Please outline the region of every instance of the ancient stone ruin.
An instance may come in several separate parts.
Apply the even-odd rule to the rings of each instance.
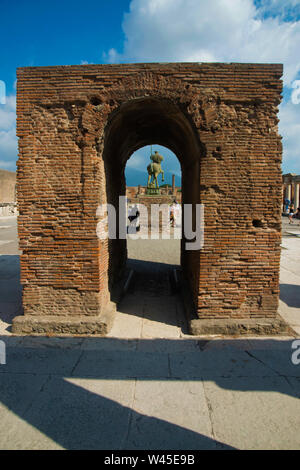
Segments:
[[[17,214],[16,195],[16,173],[11,171],[0,169],[0,216],[9,216]]]
[[[172,150],[180,160],[182,171],[182,203],[201,204],[205,206],[204,247],[197,251],[187,251],[182,239],[182,269],[192,300],[190,323],[192,333],[273,333],[281,330],[282,324],[277,314],[279,290],[282,190],[281,163],[282,146],[277,127],[277,115],[282,89],[282,65],[276,64],[169,63],[164,64],[96,65],[18,68],[17,101],[17,132],[19,139],[19,154],[17,180],[19,219],[18,226],[20,241],[24,315],[15,318],[12,329],[16,333],[106,333],[110,327],[114,310],[112,292],[126,261],[126,240],[99,240],[96,234],[98,205],[107,202],[117,205],[119,195],[125,195],[124,169],[127,160],[136,149],[153,143],[165,146]]]

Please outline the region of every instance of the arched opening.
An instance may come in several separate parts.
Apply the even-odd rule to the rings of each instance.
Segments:
[[[140,148],[127,161],[125,171],[128,222],[127,239],[127,268],[131,274],[135,273],[131,282],[131,292],[142,292],[157,296],[170,294],[174,289],[174,270],[178,269],[180,265],[181,213],[181,165],[175,154],[164,146],[153,145]],[[151,171],[151,156],[155,156],[155,152],[164,159],[157,167],[162,172],[158,174],[156,181]]]
[[[197,202],[205,206],[205,244],[190,251],[183,237],[180,263],[188,280],[194,302],[194,317],[189,320],[192,334],[258,332],[267,334],[282,331],[277,311],[279,294],[281,173],[280,167],[282,147],[278,133],[276,106],[280,103],[282,66],[277,64],[222,64],[160,63],[156,64],[128,64],[22,68],[18,70],[18,135],[19,139],[18,182],[18,232],[20,241],[24,316],[15,317],[13,333],[45,332],[107,334],[112,323],[115,306],[108,286],[112,286],[126,260],[126,240],[118,239],[109,242],[98,237],[97,228],[104,221],[100,212],[106,202],[118,202],[119,195],[125,195],[125,163],[135,150],[152,143],[166,146],[176,154],[182,166],[182,198],[184,204],[190,203],[198,210]]]
[[[119,196],[126,196],[125,166],[132,153],[143,147],[153,144],[166,147],[174,153],[180,162],[182,177],[182,204],[190,204],[194,206],[200,202],[200,168],[201,146],[189,118],[178,105],[168,99],[144,98],[131,100],[123,104],[111,114],[105,130],[103,157],[106,179],[106,192],[107,202],[117,208],[119,207]],[[110,291],[126,267],[127,254],[126,239],[119,237],[108,241],[108,283]],[[195,251],[190,252],[185,249],[184,229],[181,241],[181,265],[193,291],[196,287],[193,282],[198,278],[197,273],[198,268],[197,255]],[[117,222],[117,234],[119,229]]]

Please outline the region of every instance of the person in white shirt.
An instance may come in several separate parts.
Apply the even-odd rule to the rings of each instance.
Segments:
[[[170,222],[172,227],[180,226],[181,224],[181,205],[174,199],[173,203],[170,207]]]

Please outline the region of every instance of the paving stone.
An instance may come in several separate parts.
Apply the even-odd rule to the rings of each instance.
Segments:
[[[147,352],[154,352],[175,353],[191,351],[199,351],[199,343],[197,339],[193,338],[186,339],[182,339],[176,338],[177,339],[167,338],[160,339],[156,337],[155,338],[147,339],[144,338],[139,340],[137,344],[137,350]]]
[[[61,375],[65,374],[70,375],[78,360],[82,352],[80,349],[70,350],[65,350],[44,348],[14,347],[7,346],[6,351],[6,365],[0,365],[0,374],[4,375],[7,373],[19,373],[52,374]]]
[[[291,347],[291,343],[289,343],[285,349],[251,349],[251,355],[263,364],[268,367],[277,372],[278,374],[289,377],[300,377],[300,365],[293,364],[292,359],[292,355],[294,351]]]
[[[216,381],[205,381],[204,386],[207,399],[210,404],[212,424],[215,438],[227,444],[239,449],[299,449],[300,445],[299,431],[300,427],[300,401],[291,387],[283,377],[255,377],[239,378],[220,378]]]
[[[211,434],[211,424],[202,382],[168,380],[163,382],[145,382],[137,381],[135,395],[134,409],[137,413],[133,415],[126,448],[131,449],[180,450],[199,449],[217,449],[217,444]],[[185,406],[188,400],[189,406]]]
[[[168,358],[168,354],[130,351],[99,351],[84,351],[79,362],[73,372],[73,376],[78,377],[88,377],[125,378],[142,377],[147,378],[159,377],[163,378],[169,376]]]
[[[138,340],[136,339],[119,338],[102,337],[100,338],[85,338],[80,349],[89,350],[113,351],[135,351],[137,348]]]
[[[24,435],[20,435],[18,440],[16,433],[20,425],[24,424],[23,416],[28,409],[34,402],[38,394],[48,379],[48,375],[43,375],[15,373],[7,373],[5,374],[0,374],[0,396],[1,400],[0,405],[0,449],[24,449]],[[0,365],[0,371],[3,366],[4,365]]]
[[[24,336],[20,338],[20,345],[25,348],[35,348],[58,349],[73,349],[71,350],[81,349],[83,343],[85,339],[76,337],[55,337],[33,336]]]
[[[132,338],[134,339],[142,337],[141,336],[143,319],[140,317],[136,317],[133,315],[128,315],[121,312],[117,312],[116,318],[115,318],[113,326],[111,330],[107,336],[117,338]]]
[[[128,381],[112,381],[69,379],[53,377],[45,384],[42,392],[34,398],[33,405],[23,414],[23,421],[17,419],[11,429],[5,445],[7,448],[32,449],[121,449],[126,436],[133,398],[134,382]]]
[[[237,350],[204,350],[204,351],[175,354],[170,355],[170,368],[172,377],[189,378],[197,378],[207,380],[216,377],[237,377],[241,376],[245,377],[254,376],[272,376],[277,374],[269,365],[265,365],[254,358],[249,356],[246,352]]]

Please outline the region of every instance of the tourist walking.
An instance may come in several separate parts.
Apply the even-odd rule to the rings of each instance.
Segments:
[[[289,207],[289,214],[288,216],[289,220],[289,224],[292,224],[293,222],[294,210],[294,206],[292,202]]]

